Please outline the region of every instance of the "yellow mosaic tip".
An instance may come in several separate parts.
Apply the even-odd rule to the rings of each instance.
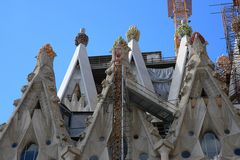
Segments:
[[[136,26],[130,26],[128,32],[127,30],[126,36],[128,40],[128,42],[132,40],[133,39],[137,41],[139,41],[140,36],[140,32],[137,28]]]
[[[120,47],[121,47],[127,50],[130,50],[130,48],[129,48],[127,43],[121,36],[114,42],[113,49]]]

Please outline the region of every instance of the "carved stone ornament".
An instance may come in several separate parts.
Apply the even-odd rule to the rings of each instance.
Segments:
[[[192,74],[190,73],[188,73],[185,79],[185,81],[186,83],[190,81],[192,77]]]
[[[85,33],[85,29],[83,28],[81,29],[80,30],[80,34],[79,32],[75,39],[75,45],[78,46],[80,44],[85,44],[83,45],[87,46],[89,38],[88,37]]]
[[[194,60],[191,60],[188,65],[187,68],[188,72],[189,71],[193,69],[195,67],[196,63]]]
[[[136,26],[130,26],[128,32],[127,31],[126,36],[128,40],[128,42],[132,40],[133,39],[137,41],[139,41],[140,33]]]
[[[14,106],[17,107],[21,100],[22,99],[15,99],[13,103]]]
[[[35,72],[34,74],[33,72],[29,74],[27,78],[28,82],[30,82],[33,78],[35,76]]]
[[[184,86],[182,89],[181,94],[181,96],[184,96],[187,92],[189,88],[188,86]]]
[[[199,37],[200,40],[202,44],[205,44],[206,42],[205,38],[198,32],[194,32],[191,37],[189,41],[189,43],[191,46],[194,42],[195,38]]]
[[[22,94],[23,93],[27,90],[28,86],[29,85],[24,85],[21,89]]]

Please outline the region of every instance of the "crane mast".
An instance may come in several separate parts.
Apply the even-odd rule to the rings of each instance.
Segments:
[[[179,35],[177,33],[178,28],[183,24],[188,24],[188,19],[192,14],[192,0],[168,0],[168,16],[174,20],[175,31],[174,40],[175,50],[177,53],[180,44],[179,39]]]

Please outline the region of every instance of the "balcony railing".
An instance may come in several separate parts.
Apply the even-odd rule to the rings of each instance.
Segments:
[[[101,69],[108,68],[110,64],[111,58],[110,54],[109,56],[105,56],[91,57],[89,59],[92,69]],[[146,65],[152,65],[163,64],[174,63],[176,62],[176,58],[175,56],[171,57],[167,57],[151,58],[147,58],[147,55],[143,55],[143,58]]]

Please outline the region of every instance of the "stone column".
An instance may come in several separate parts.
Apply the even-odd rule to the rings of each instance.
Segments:
[[[154,147],[157,152],[161,155],[161,160],[169,160],[169,152],[173,149],[173,145],[167,140],[161,139],[160,141],[156,143]]]

